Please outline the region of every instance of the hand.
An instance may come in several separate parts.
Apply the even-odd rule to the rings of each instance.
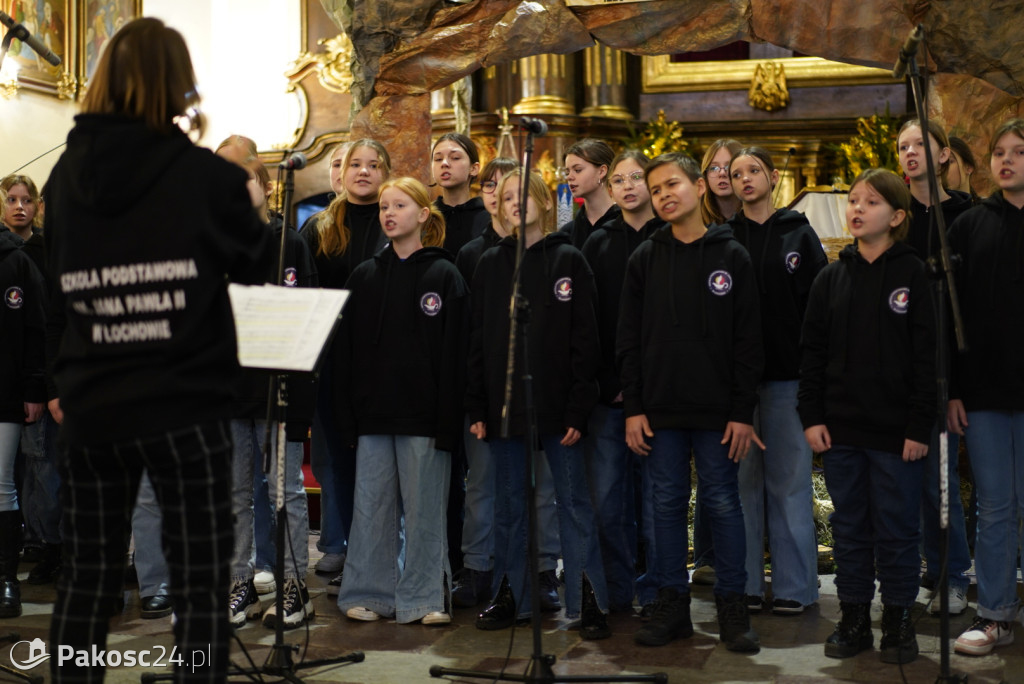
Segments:
[[[61,424],[64,418],[59,398],[54,398],[49,401],[47,405],[51,415],[57,424]]]
[[[810,426],[804,431],[806,440],[814,453],[819,454],[830,450],[832,446],[831,439],[828,429],[824,424]]]
[[[738,422],[730,421],[726,427],[721,444],[730,444],[728,457],[732,461],[737,463],[745,458],[748,454],[752,440],[763,450],[766,448],[753,429],[752,425]]]
[[[948,401],[947,416],[947,427],[950,432],[964,437],[964,428],[968,426],[965,409],[962,400],[956,399]]]
[[[928,452],[928,445],[908,439],[905,439],[902,458],[906,462],[916,461],[926,456]]]
[[[645,456],[649,454],[651,450],[651,446],[645,442],[645,437],[649,438],[655,436],[650,427],[648,420],[645,414],[640,414],[626,418],[625,433],[627,446],[636,454],[640,456]]]
[[[568,428],[566,434],[560,442],[561,445],[566,446],[573,446],[581,437],[581,432],[574,428]]]
[[[24,402],[25,422],[28,423],[34,423],[41,419],[44,408],[44,404],[42,403]]]
[[[470,425],[470,432],[477,437],[478,440],[484,440],[486,437],[486,425],[483,421],[479,421]]]

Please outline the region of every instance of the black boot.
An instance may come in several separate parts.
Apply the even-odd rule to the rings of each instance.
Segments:
[[[665,587],[659,589],[656,601],[653,606],[649,620],[634,633],[634,640],[639,644],[651,646],[661,646],[667,644],[675,638],[687,638],[693,635],[693,628],[690,616],[690,594],[681,594],[674,588]]]
[[[584,575],[582,591],[580,634],[583,639],[594,640],[609,638],[611,634],[606,615],[599,607],[591,584],[588,578]]]
[[[883,609],[881,626],[882,630],[882,637],[880,643],[880,660],[885,663],[904,664],[914,661],[919,653],[910,608],[885,605]]]
[[[507,576],[503,576],[499,589],[495,597],[485,610],[479,614],[476,623],[476,628],[484,630],[498,630],[513,626],[517,620],[517,610],[515,600]]]
[[[17,578],[17,571],[22,543],[22,515],[20,510],[0,512],[0,618],[8,618],[21,616],[22,611],[19,582]]]
[[[27,582],[34,585],[45,584],[49,584],[56,581],[62,569],[61,551],[62,547],[59,543],[57,544],[45,544],[42,553],[42,557],[38,564],[33,567],[28,576]]]
[[[720,634],[720,639],[725,645],[728,650],[738,652],[757,652],[760,648],[759,637],[750,625],[750,617],[744,595],[736,593],[721,595],[715,595]]]
[[[860,604],[841,602],[842,615],[832,635],[827,638],[824,648],[824,652],[827,657],[838,658],[844,658],[851,657],[864,650],[870,649],[873,644],[873,635],[871,629],[870,603]]]

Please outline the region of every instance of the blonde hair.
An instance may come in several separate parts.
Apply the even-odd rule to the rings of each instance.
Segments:
[[[6,214],[6,201],[8,192],[13,186],[21,184],[26,186],[30,198],[36,206],[36,212],[33,217],[32,226],[38,228],[42,228],[42,212],[38,210],[40,207],[41,197],[36,185],[29,176],[20,174],[11,174],[0,180],[0,199],[3,202],[0,206],[0,219],[5,218]]]
[[[551,196],[551,192],[543,178],[538,172],[531,171],[529,178],[527,195],[535,201],[539,213],[538,220],[541,230],[541,234],[545,236],[556,231],[556,209]],[[517,168],[511,171],[502,177],[500,184],[496,190],[499,194],[499,217],[509,231],[511,236],[518,237],[519,225],[505,215],[504,202],[500,199],[508,183],[513,182],[518,183],[523,171]]]
[[[380,195],[388,188],[394,188],[406,194],[420,209],[428,208],[430,213],[421,228],[421,244],[425,247],[442,247],[445,239],[446,225],[442,214],[435,204],[431,202],[428,190],[421,181],[410,177],[397,177],[383,182],[380,188]]]
[[[81,105],[82,113],[118,114],[142,120],[148,128],[161,132],[173,131],[175,118],[188,113],[199,101],[191,59],[185,42],[180,33],[154,18],[141,18],[126,23],[110,40],[101,55]],[[202,119],[197,115],[192,119],[194,128],[201,136],[203,129]]]
[[[718,139],[709,146],[704,155],[701,166],[701,172],[708,185],[709,191],[704,194],[701,201],[701,215],[705,224],[724,224],[729,217],[724,217],[719,209],[717,196],[710,189],[710,180],[707,176],[708,170],[716,154],[724,148],[730,152],[730,161],[729,166],[731,166],[731,161],[742,148],[742,144],[734,139]]]
[[[347,191],[343,186],[340,192],[318,216],[315,226],[320,238],[316,255],[339,256],[346,251],[351,235],[350,229],[345,222],[348,205]],[[384,146],[374,139],[364,138],[353,142],[346,151],[343,160],[343,166],[346,170],[357,148],[367,147],[378,153],[378,165],[383,181],[387,181],[390,175],[390,157]]]

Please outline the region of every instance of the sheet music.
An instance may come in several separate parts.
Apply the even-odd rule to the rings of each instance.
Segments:
[[[290,287],[270,285],[248,286],[231,283],[228,288],[235,322],[240,366],[287,371],[312,371],[349,295],[347,290]]]

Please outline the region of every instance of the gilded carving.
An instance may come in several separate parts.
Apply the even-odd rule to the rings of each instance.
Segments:
[[[787,86],[784,67],[781,63],[772,61],[757,63],[748,93],[748,101],[751,107],[769,112],[787,107],[791,101]]]
[[[346,33],[340,33],[334,37],[318,40],[317,44],[324,47],[326,51],[315,54],[302,53],[285,74],[294,86],[311,67],[315,69],[319,83],[327,90],[342,94],[350,93],[353,82],[351,64],[353,57],[353,46]]]

